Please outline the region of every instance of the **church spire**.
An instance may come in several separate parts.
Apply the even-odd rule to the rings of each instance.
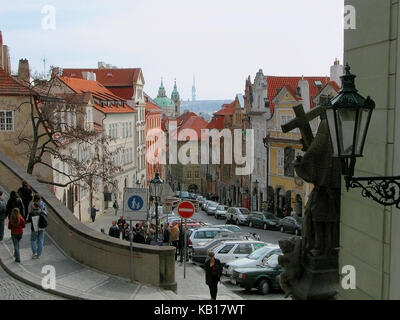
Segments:
[[[166,93],[165,88],[163,84],[163,78],[161,78],[161,83],[158,93],[158,97],[166,97]]]
[[[192,101],[196,101],[196,93],[195,78],[195,74],[193,74],[193,79],[192,94]]]

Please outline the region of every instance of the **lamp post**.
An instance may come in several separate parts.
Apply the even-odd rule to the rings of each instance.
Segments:
[[[150,191],[155,200],[156,220],[156,235],[155,233],[156,243],[158,240],[158,226],[159,228],[158,221],[158,206],[162,192],[163,186],[163,181],[160,177],[160,174],[157,172],[154,179],[150,181],[150,186],[151,190]]]
[[[270,145],[269,141],[270,137],[269,132],[267,135],[263,140],[264,147],[265,147],[267,151],[266,168],[266,192],[267,208],[268,206],[268,202],[269,196],[268,198],[269,186],[269,151]]]
[[[342,173],[345,177],[347,192],[351,188],[361,188],[363,197],[370,198],[379,203],[385,206],[397,205],[395,206],[400,209],[400,176],[372,177],[354,177],[354,170],[357,158],[363,156],[363,150],[373,110],[375,107],[375,102],[369,97],[365,98],[358,94],[355,85],[355,80],[356,76],[350,73],[350,67],[347,63],[345,70],[345,74],[341,77],[342,81],[342,88],[337,97],[330,100],[325,100],[322,105],[325,111],[334,154],[333,156],[341,159],[342,167]],[[361,183],[366,181],[366,186]]]

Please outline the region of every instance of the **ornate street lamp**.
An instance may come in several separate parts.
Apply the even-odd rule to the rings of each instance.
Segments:
[[[345,74],[341,77],[342,81],[342,88],[337,97],[330,100],[325,100],[322,105],[323,109],[325,110],[333,149],[333,156],[341,159],[342,167],[342,173],[345,177],[347,191],[351,188],[362,188],[362,196],[370,198],[379,203],[385,206],[395,205],[400,209],[400,177],[354,177],[354,170],[357,158],[363,156],[363,150],[372,114],[375,107],[375,103],[369,96],[365,98],[361,96],[355,86],[355,80],[356,76],[350,73],[350,67],[347,63],[345,70]],[[361,184],[366,181],[366,185]]]
[[[153,197],[155,200],[156,221],[156,228],[155,241],[158,242],[158,229],[159,225],[158,218],[158,206],[162,192],[163,188],[163,181],[160,177],[160,174],[157,172],[154,179],[150,181],[150,192]]]

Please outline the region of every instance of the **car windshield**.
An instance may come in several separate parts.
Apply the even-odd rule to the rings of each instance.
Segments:
[[[240,212],[244,215],[248,215],[249,214],[249,210],[246,208],[239,208]]]
[[[254,252],[247,256],[248,259],[257,260],[265,254],[271,248],[267,247],[263,247],[261,248],[254,251]]]
[[[225,207],[223,205],[219,205],[217,208],[217,210],[225,211]]]
[[[265,264],[273,268],[275,268],[279,265],[278,262],[278,256],[280,255],[274,254],[272,255],[268,258],[268,259]]]
[[[189,193],[186,191],[181,191],[180,193],[180,197],[185,198],[189,198]]]

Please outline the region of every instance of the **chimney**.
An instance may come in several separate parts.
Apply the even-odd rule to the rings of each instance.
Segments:
[[[23,81],[26,82],[30,82],[30,76],[29,61],[26,59],[22,59],[19,61],[18,74],[18,78]]]
[[[343,65],[341,65],[339,60],[336,58],[333,65],[330,69],[330,79],[331,81],[335,81],[338,85],[340,88],[342,85],[340,77],[344,74],[344,70]]]
[[[6,74],[11,75],[11,64],[10,59],[9,50],[7,46],[3,44],[2,32],[0,30],[0,69],[2,69]]]
[[[305,112],[311,111],[310,110],[310,93],[309,82],[303,78],[305,77],[303,75],[302,78],[299,82],[298,85],[298,90],[300,94],[303,101],[303,105]]]

